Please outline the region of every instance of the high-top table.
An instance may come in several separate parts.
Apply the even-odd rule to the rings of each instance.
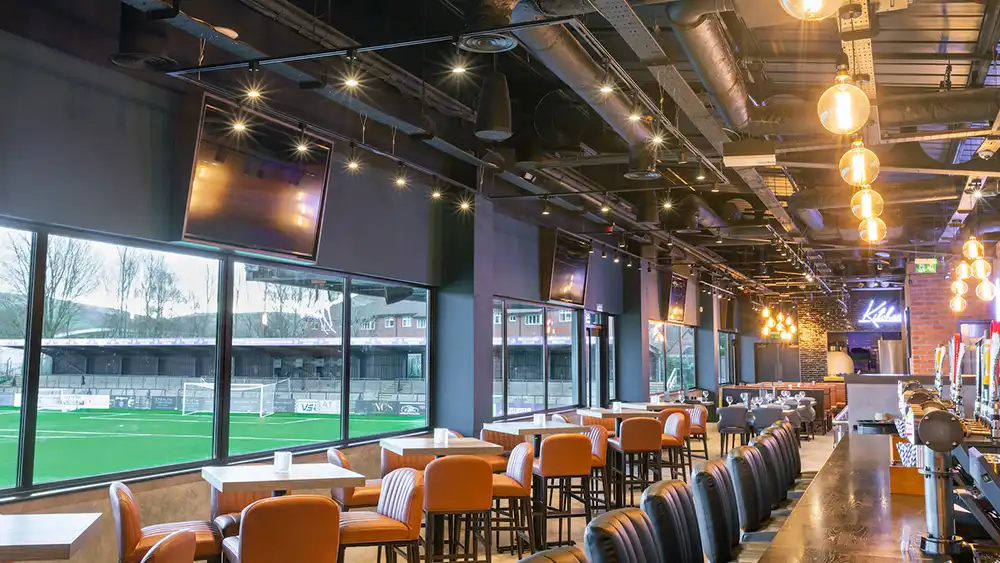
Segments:
[[[500,455],[504,452],[502,446],[474,438],[460,438],[450,437],[445,441],[437,442],[432,438],[386,438],[379,441],[380,447],[402,456],[417,455],[428,455],[436,457],[441,457],[449,455],[482,455],[487,454]]]
[[[530,420],[519,421],[487,423],[483,425],[484,429],[504,434],[519,436],[533,436],[535,456],[540,453],[541,441],[543,436],[547,435],[573,433],[582,433],[590,431],[588,426],[548,420],[541,424],[536,424]]]
[[[288,490],[352,487],[360,487],[365,485],[365,476],[361,474],[327,463],[292,463],[289,473],[277,473],[272,464],[258,465],[211,466],[202,468],[202,478],[219,492],[238,491],[272,491],[272,496],[284,496]]]
[[[596,418],[611,419],[615,419],[616,423],[616,435],[621,438],[621,425],[623,420],[631,418],[654,418],[658,416],[658,411],[645,410],[641,409],[626,409],[616,410],[604,408],[581,408],[576,411],[578,415]]]
[[[0,515],[0,560],[13,561],[68,560],[75,554],[86,539],[98,529],[97,525],[101,517],[101,513],[75,513],[71,514],[24,514]]]

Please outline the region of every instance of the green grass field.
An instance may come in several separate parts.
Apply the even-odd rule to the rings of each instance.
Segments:
[[[83,411],[70,412],[40,411],[38,415],[34,478],[37,483],[126,471],[211,458],[212,419],[210,415],[185,415],[145,410],[115,410]],[[340,415],[277,413],[266,418],[240,414],[232,415],[230,429],[230,451],[232,455],[285,448],[340,439]],[[0,408],[0,489],[13,487],[17,461],[19,410]],[[352,415],[350,421],[350,437],[358,437],[427,426],[423,418],[380,415]]]

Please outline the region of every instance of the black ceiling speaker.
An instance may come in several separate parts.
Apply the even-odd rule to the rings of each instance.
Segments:
[[[493,142],[505,141],[513,135],[510,96],[506,75],[498,72],[494,72],[487,76],[483,83],[477,108],[475,136],[480,139]]]
[[[134,70],[157,71],[168,71],[177,68],[177,61],[168,55],[169,44],[166,24],[156,15],[151,16],[145,12],[122,3],[121,8],[119,38],[119,51],[110,56],[110,61],[117,66]]]
[[[642,144],[636,144],[629,147],[629,169],[624,175],[625,179],[636,180],[654,180],[662,177],[661,172],[656,169],[655,157],[654,153]]]

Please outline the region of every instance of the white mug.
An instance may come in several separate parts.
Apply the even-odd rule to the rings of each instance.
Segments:
[[[652,395],[651,398],[651,403],[653,404],[657,404],[657,405],[661,403],[661,396],[659,395]]]
[[[546,420],[546,414],[535,414],[532,418],[533,424],[537,426],[541,426],[545,424]]]
[[[612,401],[612,410],[616,412],[620,412],[622,409],[622,403],[618,401],[614,401],[613,403]]]
[[[285,474],[289,473],[292,463],[292,453],[285,451],[278,451],[274,453],[274,469],[276,473]]]
[[[443,443],[447,442],[448,436],[448,428],[434,428],[434,437],[433,439],[435,443]]]

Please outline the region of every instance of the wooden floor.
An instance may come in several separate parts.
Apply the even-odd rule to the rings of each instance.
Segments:
[[[817,436],[815,440],[803,442],[801,448],[803,471],[818,471],[826,462],[833,450],[833,432],[825,436]],[[376,548],[353,548],[346,551],[346,563],[376,563]],[[720,440],[714,424],[710,424],[708,449],[711,458],[719,458]],[[583,532],[585,528],[583,519],[576,519],[572,524],[572,538],[582,547]],[[493,561],[497,563],[511,563],[517,560],[517,556],[504,553],[493,553]],[[554,538],[558,527],[554,522],[549,525],[549,535]],[[505,544],[508,540],[503,536],[502,540]]]

